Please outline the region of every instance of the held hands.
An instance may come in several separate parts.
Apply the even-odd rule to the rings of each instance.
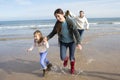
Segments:
[[[44,37],[43,41],[46,42],[47,41],[47,37]]]

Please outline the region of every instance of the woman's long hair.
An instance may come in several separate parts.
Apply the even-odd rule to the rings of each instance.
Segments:
[[[61,22],[57,21],[55,25],[56,26],[60,26],[56,28],[57,33],[60,33],[61,31]],[[60,8],[59,8],[55,10],[54,15],[57,14],[62,14],[63,16],[64,13],[62,9]]]

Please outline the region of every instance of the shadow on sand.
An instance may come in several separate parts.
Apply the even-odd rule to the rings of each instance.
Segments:
[[[118,73],[110,73],[106,72],[92,71],[83,71],[82,73],[78,74],[78,75],[90,77],[95,77],[100,79],[109,80],[120,80],[120,74]]]
[[[9,74],[11,74],[13,72],[20,73],[24,73],[33,74],[37,76],[42,77],[42,70],[40,70],[41,68],[39,62],[30,61],[21,59],[16,59],[14,60],[13,60],[5,62],[0,63],[0,69],[1,69],[8,73]],[[37,71],[37,72],[36,73],[36,71]]]
[[[0,63],[0,69],[1,69],[8,73],[8,74],[12,74],[12,72],[21,73],[25,73],[32,74],[37,76],[42,77],[42,70],[40,66],[39,62],[31,61],[20,59],[17,59],[13,60],[5,62]],[[120,80],[120,73],[111,73],[107,72],[93,71],[86,71],[80,72],[78,69],[75,74],[75,76],[80,76],[89,77],[93,77],[106,80]],[[53,65],[52,71],[54,74],[59,73],[64,75],[64,73],[68,75],[69,74],[70,74],[69,70],[71,69],[59,67],[59,65]]]

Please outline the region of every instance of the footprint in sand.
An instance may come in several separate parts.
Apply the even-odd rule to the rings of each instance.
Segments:
[[[56,72],[58,69],[58,67],[57,66],[53,66],[52,68],[53,69],[51,70]]]
[[[68,68],[61,67],[57,65],[55,65],[52,67],[52,71],[62,73],[60,74],[65,74],[69,73],[69,72]]]
[[[89,59],[86,64],[88,65],[89,64],[93,62],[94,61],[95,61],[93,58],[91,59]]]
[[[52,68],[53,73],[54,72],[58,72],[62,74],[68,74],[69,73],[69,69],[68,68],[60,67],[56,65],[55,64]],[[83,70],[81,69],[79,69],[75,71],[75,75],[79,75],[83,73]]]

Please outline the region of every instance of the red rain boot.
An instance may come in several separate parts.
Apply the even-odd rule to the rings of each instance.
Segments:
[[[66,57],[63,64],[65,68],[67,66],[68,62],[68,57]]]
[[[74,65],[75,65],[75,61],[71,61],[71,74],[74,74],[75,70]]]

